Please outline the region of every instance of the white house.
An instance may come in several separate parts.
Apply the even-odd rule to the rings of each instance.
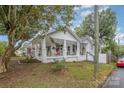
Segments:
[[[69,28],[67,28],[65,32],[63,31],[58,31],[50,32],[44,37],[37,35],[31,42],[30,50],[27,51],[30,52],[33,58],[35,58],[43,62],[44,63],[54,62],[56,60],[65,60],[66,62],[79,61],[87,60],[92,61],[94,60],[94,44],[92,39],[88,36],[87,36],[80,38]],[[100,63],[106,63],[106,54],[99,54],[100,58],[99,59]]]

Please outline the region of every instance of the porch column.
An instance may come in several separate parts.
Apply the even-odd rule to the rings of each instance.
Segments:
[[[37,57],[37,48],[36,43],[34,45],[35,53],[34,54],[36,59]]]
[[[67,49],[66,40],[64,40],[64,41],[63,54],[65,61],[67,57]]]
[[[81,43],[77,42],[77,53],[78,59],[80,56],[80,44]]]
[[[33,59],[35,56],[35,52],[34,48],[35,50],[34,43],[32,41],[32,47],[31,51]]]
[[[40,48],[39,49],[40,57],[42,57],[42,38],[40,41]]]
[[[47,59],[46,46],[46,38],[44,37],[42,41],[42,61],[43,63],[47,63]]]

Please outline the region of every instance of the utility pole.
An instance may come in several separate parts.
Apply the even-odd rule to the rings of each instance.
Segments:
[[[95,5],[94,11],[95,13],[94,17],[95,21],[95,50],[94,63],[94,77],[96,80],[98,70],[99,56],[99,18],[98,9],[98,5]]]
[[[120,41],[118,36],[118,57],[119,59],[120,53],[119,47]]]

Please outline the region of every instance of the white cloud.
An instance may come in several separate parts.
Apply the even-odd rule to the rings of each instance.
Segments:
[[[80,24],[79,24],[75,27],[80,27]]]
[[[121,32],[122,28],[120,26],[119,28],[118,26],[117,31],[115,38],[115,39],[118,44],[118,39],[120,41],[120,45],[124,45],[124,32]]]
[[[74,26],[70,26],[71,30],[74,31]]]
[[[124,33],[121,32],[122,28],[120,27],[118,27],[115,33],[117,38],[118,36],[119,35]]]
[[[81,7],[74,7],[74,11],[78,11],[80,8]]]
[[[86,9],[91,8],[94,6],[92,5],[85,5],[81,6],[82,9]]]
[[[117,32],[121,31],[121,29],[123,28],[119,27],[117,28]]]
[[[81,10],[84,9],[89,9],[93,7],[93,5],[81,5],[83,6],[78,6],[74,7],[74,11],[77,11],[81,9]]]
[[[122,32],[122,28],[120,27],[118,27],[117,30],[115,38],[115,42],[116,40],[117,44],[119,39],[119,44],[122,45],[124,45],[124,32]]]
[[[124,33],[123,32],[119,32],[116,36],[115,39],[119,39],[124,38]]]
[[[119,39],[116,39],[114,40],[118,43],[120,44],[118,45],[124,45],[124,34],[120,36]],[[119,43],[118,41],[119,40]]]
[[[82,12],[81,11],[81,16],[84,17],[85,17],[93,12],[91,10],[87,10]]]
[[[124,45],[124,39],[123,39],[119,41],[119,45]]]

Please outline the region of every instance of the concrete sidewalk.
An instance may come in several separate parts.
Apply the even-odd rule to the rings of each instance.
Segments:
[[[124,68],[118,68],[117,70],[113,71],[112,75],[111,75],[105,83],[106,84],[102,87],[105,88],[124,88]]]

